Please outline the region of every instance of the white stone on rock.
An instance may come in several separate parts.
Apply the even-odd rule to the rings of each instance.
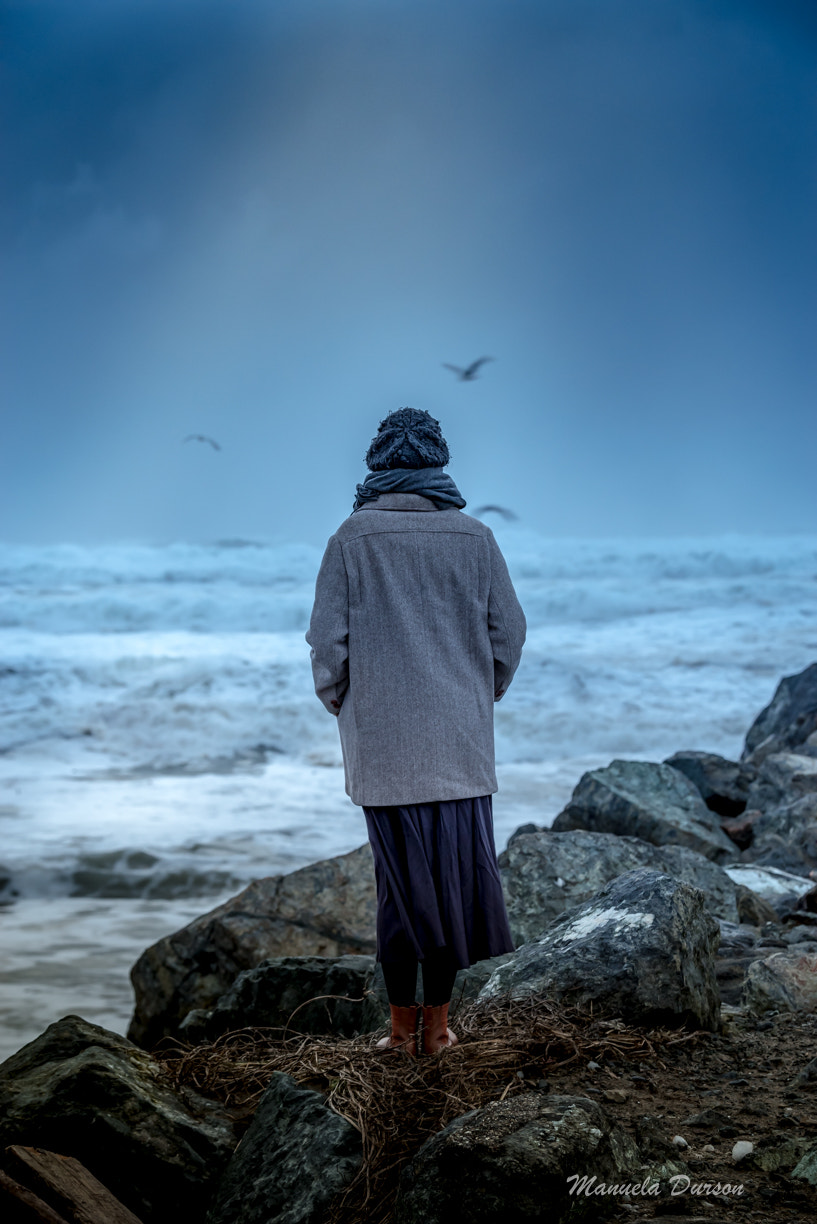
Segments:
[[[813,881],[772,867],[761,867],[748,864],[725,865],[724,870],[734,883],[747,887],[772,905],[783,897],[802,896],[813,887]]]
[[[616,931],[652,926],[655,914],[640,912],[635,913],[616,907],[610,907],[587,913],[578,918],[559,935],[562,942],[569,942],[583,937],[600,928],[614,923]]]

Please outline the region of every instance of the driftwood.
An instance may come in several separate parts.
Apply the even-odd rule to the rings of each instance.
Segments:
[[[4,1222],[8,1224],[68,1224],[66,1220],[45,1203],[33,1192],[0,1170],[0,1213]]]
[[[92,1174],[75,1158],[32,1147],[14,1146],[6,1148],[5,1165],[38,1196],[57,1207],[62,1216],[50,1208],[47,1216],[32,1216],[32,1221],[41,1219],[49,1224],[141,1224],[140,1220],[127,1208]]]

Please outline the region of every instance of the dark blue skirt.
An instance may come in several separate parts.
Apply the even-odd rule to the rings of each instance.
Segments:
[[[374,860],[378,904],[377,925],[377,958],[381,961],[397,961],[412,953],[421,961],[432,951],[446,946],[462,969],[480,960],[514,950],[501,885],[494,843],[491,795],[471,799],[398,807],[364,808]]]

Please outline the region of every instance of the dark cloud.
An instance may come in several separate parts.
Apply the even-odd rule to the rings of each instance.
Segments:
[[[369,437],[384,412],[405,402],[432,409],[449,435],[457,479],[474,501],[512,502],[529,523],[559,533],[808,529],[816,504],[805,458],[814,444],[815,202],[815,25],[812,5],[665,0],[401,3],[99,3],[4,5],[9,177],[2,212],[8,292],[11,410],[3,417],[0,510],[9,536],[277,534],[286,529],[287,504],[317,486],[297,530],[316,539],[348,505]],[[439,363],[465,364],[485,351],[498,357],[476,384],[458,385]],[[178,445],[191,432],[211,433],[225,442],[221,456]]]

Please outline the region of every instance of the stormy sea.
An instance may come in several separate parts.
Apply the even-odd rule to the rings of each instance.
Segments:
[[[314,697],[305,636],[320,551],[309,546],[230,540],[208,545],[0,546],[0,1059],[70,1012],[124,1033],[133,1003],[127,971],[145,947],[231,895],[250,880],[350,850],[366,840],[362,813],[346,798],[336,724]],[[495,527],[529,622],[528,640],[517,679],[495,712],[499,789],[494,806],[497,849],[522,822],[551,823],[583,772],[618,757],[661,760],[678,749],[697,748],[737,757],[747,728],[782,678],[817,660],[817,536],[666,539],[553,540],[508,523]]]

